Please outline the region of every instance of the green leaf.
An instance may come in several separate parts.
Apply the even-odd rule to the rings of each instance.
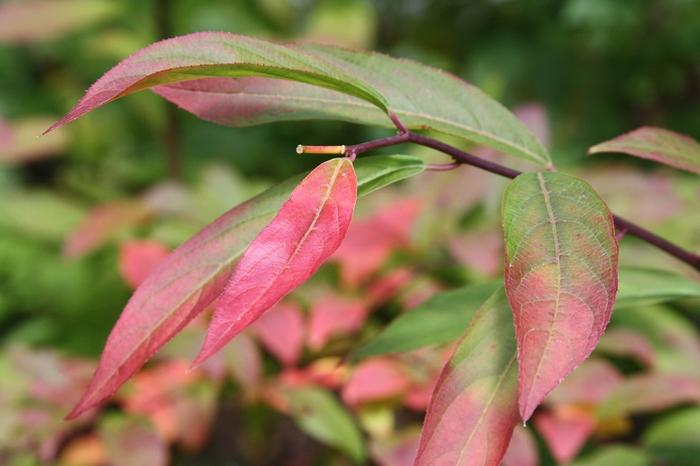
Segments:
[[[643,451],[639,449],[627,446],[619,445],[602,447],[580,459],[569,464],[569,466],[652,466],[651,458]]]
[[[362,197],[382,188],[394,183],[421,173],[425,169],[425,165],[422,159],[416,157],[403,155],[391,155],[387,156],[376,156],[357,159],[354,164],[356,175],[358,179],[358,197]]]
[[[505,241],[505,287],[513,312],[518,347],[520,406],[522,418],[526,421],[545,396],[590,355],[608,324],[614,303],[617,286],[618,247],[611,213],[604,202],[588,184],[575,177],[555,172],[542,173],[528,173],[518,176],[509,186],[504,194],[502,212]]]
[[[643,437],[643,443],[651,453],[665,464],[676,466],[691,466],[696,465],[700,454],[700,407],[694,407],[677,412],[667,416],[653,424],[645,433]]]
[[[352,354],[352,359],[359,360],[372,356],[409,351],[426,346],[448,343],[460,337],[464,331],[475,312],[501,284],[496,281],[465,287],[436,294],[417,307],[397,318],[378,335]]]
[[[686,298],[700,297],[700,283],[669,271],[644,267],[621,266],[619,270],[619,286],[616,303],[617,307],[629,306],[643,304],[651,304],[676,300]]]
[[[549,154],[522,122],[504,107],[477,88],[447,73],[411,61],[398,59],[374,53],[354,52],[330,47],[305,45],[301,49],[341,68],[349,74],[369,83],[386,97],[390,108],[408,128],[416,130],[429,129],[485,145],[545,166],[551,165]],[[155,92],[203,119],[231,126],[246,126],[277,121],[320,119],[337,119],[366,124],[391,126],[390,122],[378,108],[362,100],[330,90],[299,83],[281,83],[276,80],[260,78],[214,79],[193,81],[156,87]]]
[[[619,152],[658,162],[700,175],[700,143],[685,135],[661,128],[651,127],[642,127],[613,139],[594,146],[589,149],[589,154],[605,152]]]
[[[306,433],[320,441],[336,447],[342,450],[357,462],[363,461],[366,455],[365,447],[359,430],[352,417],[331,393],[326,390],[314,387],[303,387],[299,388],[287,388],[282,389],[289,402],[290,414]]]

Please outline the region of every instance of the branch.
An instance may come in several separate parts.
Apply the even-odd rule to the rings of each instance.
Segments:
[[[353,159],[358,155],[369,150],[406,143],[413,143],[434,149],[449,155],[457,162],[461,164],[473,166],[504,177],[512,179],[521,174],[522,172],[476,156],[461,150],[435,139],[408,131],[399,130],[399,134],[392,136],[346,147],[345,155]],[[700,272],[700,255],[687,250],[620,216],[613,215],[616,228],[619,232],[636,237],[652,245],[683,262],[689,265],[696,270]]]
[[[174,105],[167,105],[165,108],[165,116],[166,118],[164,131],[162,137],[167,173],[170,178],[177,179],[181,178],[182,170],[179,111]],[[166,39],[172,36],[170,24],[171,8],[171,4],[170,0],[157,0],[154,6],[155,22],[156,31],[160,39]]]

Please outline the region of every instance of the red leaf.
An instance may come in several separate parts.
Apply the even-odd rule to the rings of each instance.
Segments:
[[[291,302],[286,302],[279,304],[268,311],[257,321],[251,326],[251,330],[259,337],[264,347],[279,359],[284,365],[289,366],[297,363],[303,349],[304,337],[304,323],[301,311],[297,305]]]
[[[99,206],[91,210],[79,226],[67,239],[64,245],[63,253],[66,257],[75,258],[93,251],[101,247],[123,229],[127,227],[131,227],[143,222],[151,215],[150,209],[142,203],[134,202],[114,202]]]
[[[407,268],[397,268],[369,283],[366,291],[368,304],[371,307],[377,307],[394,298],[404,287],[410,283],[413,278],[413,271]]]
[[[350,406],[355,406],[362,403],[385,400],[402,396],[410,388],[411,380],[402,368],[392,360],[383,358],[374,358],[361,363],[354,372],[343,388],[342,397],[345,403]]]
[[[517,426],[514,430],[507,450],[502,460],[502,466],[537,466],[539,462],[537,447],[535,440],[531,432],[528,428],[521,426]]]
[[[582,410],[567,410],[563,413],[556,411],[552,413],[544,412],[537,415],[534,420],[535,425],[547,444],[554,458],[559,464],[567,463],[575,457],[595,428],[595,420],[591,414]]]
[[[416,466],[458,465],[463,466],[498,466],[505,452],[513,429],[518,421],[516,352],[510,308],[503,291],[499,290],[490,297],[474,316],[449,362],[445,365],[430,403],[423,428]]]
[[[190,321],[214,301],[222,292],[242,251],[273,216],[287,195],[287,183],[262,194],[228,211],[179,247],[154,270],[132,296],[110,334],[96,372],[80,402],[67,417],[71,420],[110,396],[152,356]]]
[[[335,295],[328,295],[316,301],[311,308],[308,333],[308,342],[310,349],[319,350],[333,337],[348,334],[359,330],[364,323],[368,313],[366,306],[360,300],[345,298]]]
[[[217,302],[215,313],[202,349],[194,364],[200,363],[220,349],[238,333],[257,319],[267,310],[292,290],[307,280],[338,247],[345,236],[354,210],[357,193],[357,181],[352,163],[346,159],[339,158],[325,162],[312,171],[295,189],[270,224],[258,235],[245,252],[224,291]]]
[[[604,359],[590,358],[574,371],[555,389],[549,394],[546,400],[548,404],[561,405],[579,405],[596,406],[612,392],[623,380],[622,374],[611,364]]]
[[[141,285],[152,271],[162,262],[169,253],[168,249],[159,242],[148,240],[141,240],[137,241],[130,241],[122,243],[120,247],[119,264],[119,269],[122,277],[127,284],[134,289]]]
[[[221,353],[226,366],[232,376],[247,392],[252,393],[259,387],[262,381],[263,373],[263,364],[261,352],[252,338],[245,331],[236,337]]]
[[[407,246],[410,242],[410,234],[416,219],[423,206],[422,200],[411,198],[405,198],[392,203],[382,208],[370,218],[353,222],[346,238],[334,256],[340,265],[342,281],[348,286],[353,287],[366,279],[377,271],[387,260],[394,249]]]
[[[506,251],[505,288],[513,312],[518,348],[519,392],[519,408],[522,419],[527,420],[546,395],[590,355],[608,324],[616,297],[618,248],[611,214],[604,202],[587,183],[572,176],[554,172],[528,173],[518,176],[505,191],[502,208]]]

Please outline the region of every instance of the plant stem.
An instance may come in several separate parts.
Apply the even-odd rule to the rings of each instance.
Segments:
[[[522,172],[479,157],[461,150],[435,139],[406,130],[402,130],[403,125],[394,121],[400,132],[396,135],[346,147],[345,155],[353,158],[362,153],[373,149],[407,143],[413,143],[434,149],[449,155],[459,164],[469,165],[511,179],[517,177]],[[632,222],[617,215],[613,215],[616,229],[626,235],[634,236],[652,245],[683,262],[689,265],[696,270],[700,272],[700,256],[677,245]]]
[[[164,131],[162,135],[162,142],[164,150],[167,174],[170,178],[177,179],[181,178],[182,172],[179,112],[175,106],[171,105],[167,105],[164,110],[166,119]],[[171,0],[157,0],[155,4],[155,21],[156,31],[159,39],[165,39],[172,36],[170,24],[171,8]]]

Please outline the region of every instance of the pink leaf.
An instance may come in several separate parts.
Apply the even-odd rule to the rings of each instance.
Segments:
[[[498,290],[484,304],[474,316],[450,361],[445,365],[430,403],[423,428],[419,451],[415,466],[459,465],[464,466],[498,466],[507,448],[512,432],[518,421],[516,352],[511,315],[507,300],[502,290]]]
[[[623,153],[658,162],[691,172],[700,174],[700,143],[692,138],[666,129],[646,126],[627,133],[608,141],[595,145],[588,150],[589,154],[605,152],[614,152]]]
[[[345,236],[354,210],[357,193],[357,181],[352,163],[346,159],[339,158],[325,162],[312,171],[298,186],[273,220],[254,240],[244,254],[220,298],[204,344],[194,364],[200,363],[220,349],[238,333],[257,319],[267,310],[292,290],[307,280],[338,247]]]
[[[280,375],[279,379],[281,383],[291,386],[318,385],[333,389],[339,388],[347,377],[348,373],[348,367],[342,364],[338,358],[329,357],[315,360],[312,364],[302,369],[285,369]]]
[[[393,250],[407,246],[410,242],[410,234],[416,219],[423,206],[422,201],[412,198],[405,198],[383,207],[370,218],[353,222],[346,239],[334,255],[334,259],[340,263],[342,281],[348,286],[352,287],[357,285],[373,274],[386,262]]]
[[[539,103],[535,102],[530,102],[513,108],[513,112],[532,132],[545,147],[549,147],[551,142],[549,117],[546,107]]]
[[[590,358],[568,376],[560,385],[549,394],[546,400],[548,404],[561,405],[571,405],[575,404],[591,406],[596,406],[610,394],[623,380],[622,374],[611,364],[604,359]]]
[[[502,272],[502,263],[503,241],[501,235],[495,231],[488,230],[484,231],[475,231],[460,235],[449,241],[448,246],[451,253],[462,264],[486,276],[496,276]]]
[[[251,326],[251,330],[259,337],[264,347],[279,359],[284,365],[289,366],[297,363],[303,349],[305,331],[303,318],[299,306],[291,302],[284,302],[277,305],[264,314]]]
[[[138,202],[114,202],[101,205],[91,210],[79,226],[66,240],[63,250],[65,257],[76,258],[98,249],[124,229],[138,225],[150,217],[151,211],[145,204]]]
[[[609,322],[617,290],[617,268],[618,248],[611,214],[604,202],[586,183],[572,176],[554,172],[521,174],[511,184],[504,195],[502,210],[506,250],[505,287],[513,312],[518,348],[519,382],[519,408],[523,420],[527,420],[546,395],[591,354]]]
[[[521,426],[517,426],[514,430],[507,450],[502,460],[502,466],[538,466],[539,462],[537,446],[532,434],[531,429]]]
[[[360,300],[345,298],[334,295],[327,295],[317,300],[311,308],[308,333],[308,343],[310,348],[317,351],[323,347],[332,337],[349,334],[360,329],[365,321],[368,313],[366,306]]]
[[[233,339],[227,347],[220,353],[231,376],[247,391],[251,393],[259,387],[262,381],[263,373],[263,364],[261,352],[252,338],[245,331]]]
[[[271,219],[288,194],[288,183],[284,183],[228,211],[174,251],[153,271],[133,295],[110,334],[96,372],[88,388],[79,403],[67,417],[72,419],[109,397],[152,356],[190,321],[208,306],[220,295],[233,271],[233,267],[243,250]]]
[[[367,289],[368,304],[372,307],[376,307],[381,305],[395,297],[405,286],[409,284],[413,277],[413,271],[407,268],[397,268],[369,283]]]
[[[358,366],[343,388],[342,393],[343,401],[350,406],[354,406],[364,403],[401,397],[409,389],[411,382],[404,370],[395,362],[389,359],[381,358],[374,358],[363,362]]]
[[[554,413],[544,412],[538,414],[534,419],[535,426],[543,437],[556,461],[561,464],[570,462],[575,457],[595,428],[595,419],[589,413],[582,411],[569,410],[564,414],[555,411]]]
[[[169,253],[168,249],[159,242],[148,240],[139,240],[137,241],[129,241],[122,243],[120,247],[119,264],[120,273],[125,282],[134,289],[141,285],[152,271],[162,262]]]
[[[649,367],[653,366],[655,355],[654,349],[646,338],[641,334],[629,329],[623,328],[616,328],[607,331],[598,344],[597,349],[601,352],[618,356],[630,356],[636,358],[644,364]]]

